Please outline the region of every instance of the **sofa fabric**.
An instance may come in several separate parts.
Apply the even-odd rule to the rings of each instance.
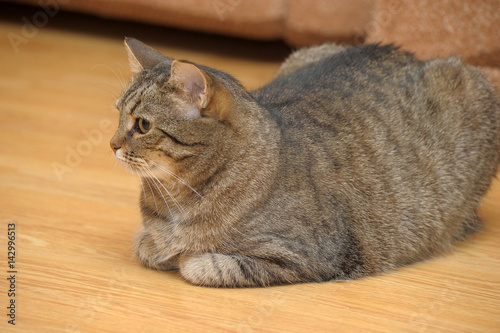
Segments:
[[[500,91],[500,0],[293,0],[89,0],[82,1],[66,0],[6,0],[8,1],[35,5],[56,6],[61,9],[88,13],[118,19],[123,19],[219,34],[262,40],[283,40],[296,47],[319,44],[327,41],[350,44],[373,43],[394,44],[422,59],[437,57],[457,56],[472,64],[482,68]]]

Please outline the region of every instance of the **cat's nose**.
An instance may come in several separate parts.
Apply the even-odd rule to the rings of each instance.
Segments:
[[[111,142],[110,141],[110,146],[114,153],[116,154],[117,150],[121,148],[121,147],[116,144],[117,143]]]

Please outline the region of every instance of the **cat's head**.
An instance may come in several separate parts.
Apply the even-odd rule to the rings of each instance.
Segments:
[[[164,180],[180,177],[187,177],[188,170],[196,170],[197,175],[210,174],[226,159],[228,146],[238,139],[238,124],[237,110],[240,104],[234,102],[238,95],[242,96],[248,94],[237,81],[226,74],[185,61],[174,60],[164,56],[157,51],[137,40],[126,38],[125,43],[128,52],[131,69],[135,75],[126,89],[118,100],[116,106],[120,112],[119,128],[109,143],[117,159],[141,177],[157,177]],[[244,100],[252,100],[246,96]]]

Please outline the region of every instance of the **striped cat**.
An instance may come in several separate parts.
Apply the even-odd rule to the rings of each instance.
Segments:
[[[500,104],[496,92],[482,73],[454,58],[422,62],[390,46],[369,45],[349,48],[327,45],[297,51],[282,65],[273,82],[251,93],[229,74],[189,62],[170,59],[137,40],[126,38],[125,43],[134,77],[116,104],[120,112],[119,128],[110,143],[116,158],[142,179],[141,209],[144,228],[137,238],[137,254],[144,266],[159,270],[178,270],[184,279],[196,285],[220,287],[248,287],[295,283],[353,279],[389,271],[448,251],[454,243],[479,229],[478,204],[487,191],[497,170],[500,146]]]

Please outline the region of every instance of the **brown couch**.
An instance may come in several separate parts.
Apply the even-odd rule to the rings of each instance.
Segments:
[[[377,0],[377,6],[372,20],[366,28],[367,42],[393,43],[401,46],[405,50],[412,52],[421,59],[427,59],[437,57],[459,56],[471,64],[481,67],[487,74],[500,92],[500,0],[420,0],[416,1],[390,0]]]
[[[62,9],[90,13],[107,17],[139,21],[181,28],[262,40],[282,39],[294,46],[317,44],[326,41],[354,44],[369,42],[394,43],[424,59],[440,56],[460,56],[470,63],[482,67],[500,90],[500,0],[494,0],[272,0],[86,0],[82,1],[62,0],[9,0],[37,5],[41,3],[57,5]]]
[[[263,40],[283,39],[294,45],[306,45],[332,39],[350,41],[355,34],[359,34],[365,25],[370,21],[375,4],[374,0],[249,0],[87,0],[78,1],[72,0],[9,0],[16,2],[38,5],[40,3],[55,4],[62,9],[89,13],[112,18],[125,19],[181,28]]]

